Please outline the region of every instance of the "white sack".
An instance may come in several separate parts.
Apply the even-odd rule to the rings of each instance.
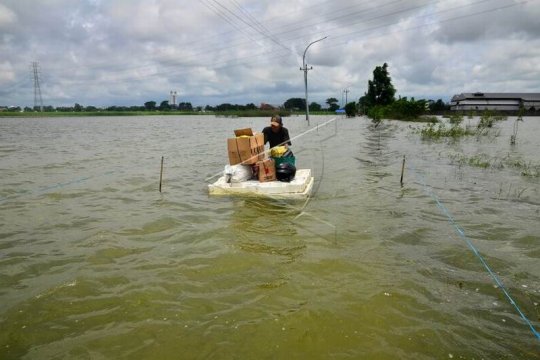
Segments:
[[[249,180],[252,178],[252,170],[251,165],[245,165],[239,164],[237,165],[226,165],[224,170],[224,174],[228,182],[237,183]]]

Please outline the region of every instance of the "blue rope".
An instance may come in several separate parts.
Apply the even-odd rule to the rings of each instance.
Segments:
[[[478,250],[473,244],[471,240],[465,235],[465,231],[455,220],[447,208],[439,199],[427,185],[423,177],[418,173],[413,165],[411,165],[411,169],[417,178],[423,186],[424,192],[430,196],[436,202],[437,206],[447,218],[449,222],[454,228],[456,232],[478,258],[484,267],[504,294],[510,303],[516,310],[538,340],[540,340],[540,333],[535,328],[531,322],[521,310],[499,278],[492,270]]]

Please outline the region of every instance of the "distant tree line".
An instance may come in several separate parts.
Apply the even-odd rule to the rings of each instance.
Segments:
[[[391,82],[387,62],[381,66],[377,66],[373,72],[373,79],[368,81],[368,90],[357,102],[351,102],[344,104],[343,108],[348,116],[354,116],[359,113],[364,114],[373,119],[391,118],[398,119],[414,119],[429,111],[433,114],[442,113],[449,110],[450,106],[439,99],[435,101],[431,100],[417,100],[413,98],[401,97],[395,98],[396,90]],[[248,112],[256,115],[259,111],[278,111],[287,113],[296,112],[304,112],[306,108],[305,98],[295,97],[286,100],[282,105],[274,106],[262,103],[260,108],[253,103],[244,104],[246,105],[226,103],[214,106],[207,105],[194,107],[190,102],[181,102],[177,104],[171,104],[166,99],[159,104],[155,101],[147,101],[141,106],[109,106],[101,109],[95,106],[84,106],[77,103],[72,106],[62,106],[58,107],[48,106],[43,107],[43,112],[98,112],[102,111],[119,112],[149,112],[153,111],[166,112]],[[330,97],[325,100],[326,108],[316,102],[311,102],[308,109],[313,112],[325,111],[334,112],[340,108],[338,98]],[[27,112],[41,111],[39,107],[10,107],[0,106],[0,111]]]
[[[225,103],[221,104],[213,107],[208,105],[205,107],[205,111],[215,111],[219,112],[232,111],[239,111],[254,110],[258,109],[256,105],[252,103],[251,103],[244,105]]]
[[[253,103],[249,103],[244,105],[238,104],[225,103],[214,106],[207,105],[203,107],[201,106],[194,107],[190,102],[182,102],[174,105],[165,100],[158,104],[156,101],[147,101],[141,106],[116,106],[116,105],[100,108],[93,106],[84,106],[77,103],[72,106],[58,106],[60,107],[46,106],[42,107],[44,112],[90,112],[107,111],[130,112],[153,111],[173,111],[198,112],[203,111],[216,112],[239,111],[255,111],[260,109]],[[271,108],[278,109],[284,109],[290,111],[305,111],[305,100],[302,98],[289,98],[283,105]],[[40,111],[39,107],[29,108],[31,107],[4,107],[0,106],[0,110],[18,111],[31,112]],[[329,98],[326,102],[330,111],[334,111],[339,108],[338,101],[336,98]],[[322,106],[315,102],[310,102],[310,111],[320,111],[324,110]]]
[[[305,111],[306,109],[305,102],[305,98],[290,98],[284,102],[283,107],[285,109],[293,111]],[[325,103],[329,106],[325,109],[332,112],[339,109],[338,100],[332,97],[327,99]],[[309,111],[322,111],[323,109],[322,105],[312,101],[309,105]]]
[[[167,101],[162,101],[158,107],[156,101],[149,101],[140,106],[117,106],[115,105],[102,108],[99,108],[95,106],[86,106],[76,103],[72,106],[61,106],[57,107],[49,106],[43,106],[43,112],[95,112],[102,111],[125,112],[158,111],[174,111],[172,110],[181,111],[201,111],[203,107],[196,107],[194,108],[190,102],[182,102],[178,104],[172,105]],[[15,112],[33,112],[40,111],[40,107],[26,107],[22,108],[18,106],[12,107],[0,106],[0,110]]]

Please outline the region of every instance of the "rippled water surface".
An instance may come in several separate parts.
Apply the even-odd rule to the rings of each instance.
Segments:
[[[292,137],[298,167],[313,169],[316,180],[313,197],[307,201],[288,201],[254,198],[208,197],[207,186],[227,163],[226,140],[236,128],[251,127],[259,131],[269,122],[267,118],[168,117],[0,119],[0,359],[395,359],[540,359],[540,342],[480,261],[481,255],[535,329],[540,328],[540,118],[526,118],[519,126],[516,146],[509,145],[515,118],[497,123],[487,135],[448,141],[423,141],[416,130],[424,125],[387,121],[376,127],[366,118],[312,117],[309,128],[302,116],[284,119]],[[158,191],[160,160],[164,156],[163,193]],[[403,187],[399,182],[403,156],[406,160]],[[466,244],[468,239],[478,251],[478,255]],[[472,127],[478,119],[464,119]]]

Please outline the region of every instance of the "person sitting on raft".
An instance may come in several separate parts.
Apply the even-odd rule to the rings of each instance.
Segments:
[[[277,146],[285,146],[287,147],[293,144],[290,141],[289,133],[287,128],[283,127],[282,118],[278,115],[274,115],[271,119],[271,126],[265,127],[262,131],[264,135],[264,143],[270,142],[269,143],[271,149]]]

